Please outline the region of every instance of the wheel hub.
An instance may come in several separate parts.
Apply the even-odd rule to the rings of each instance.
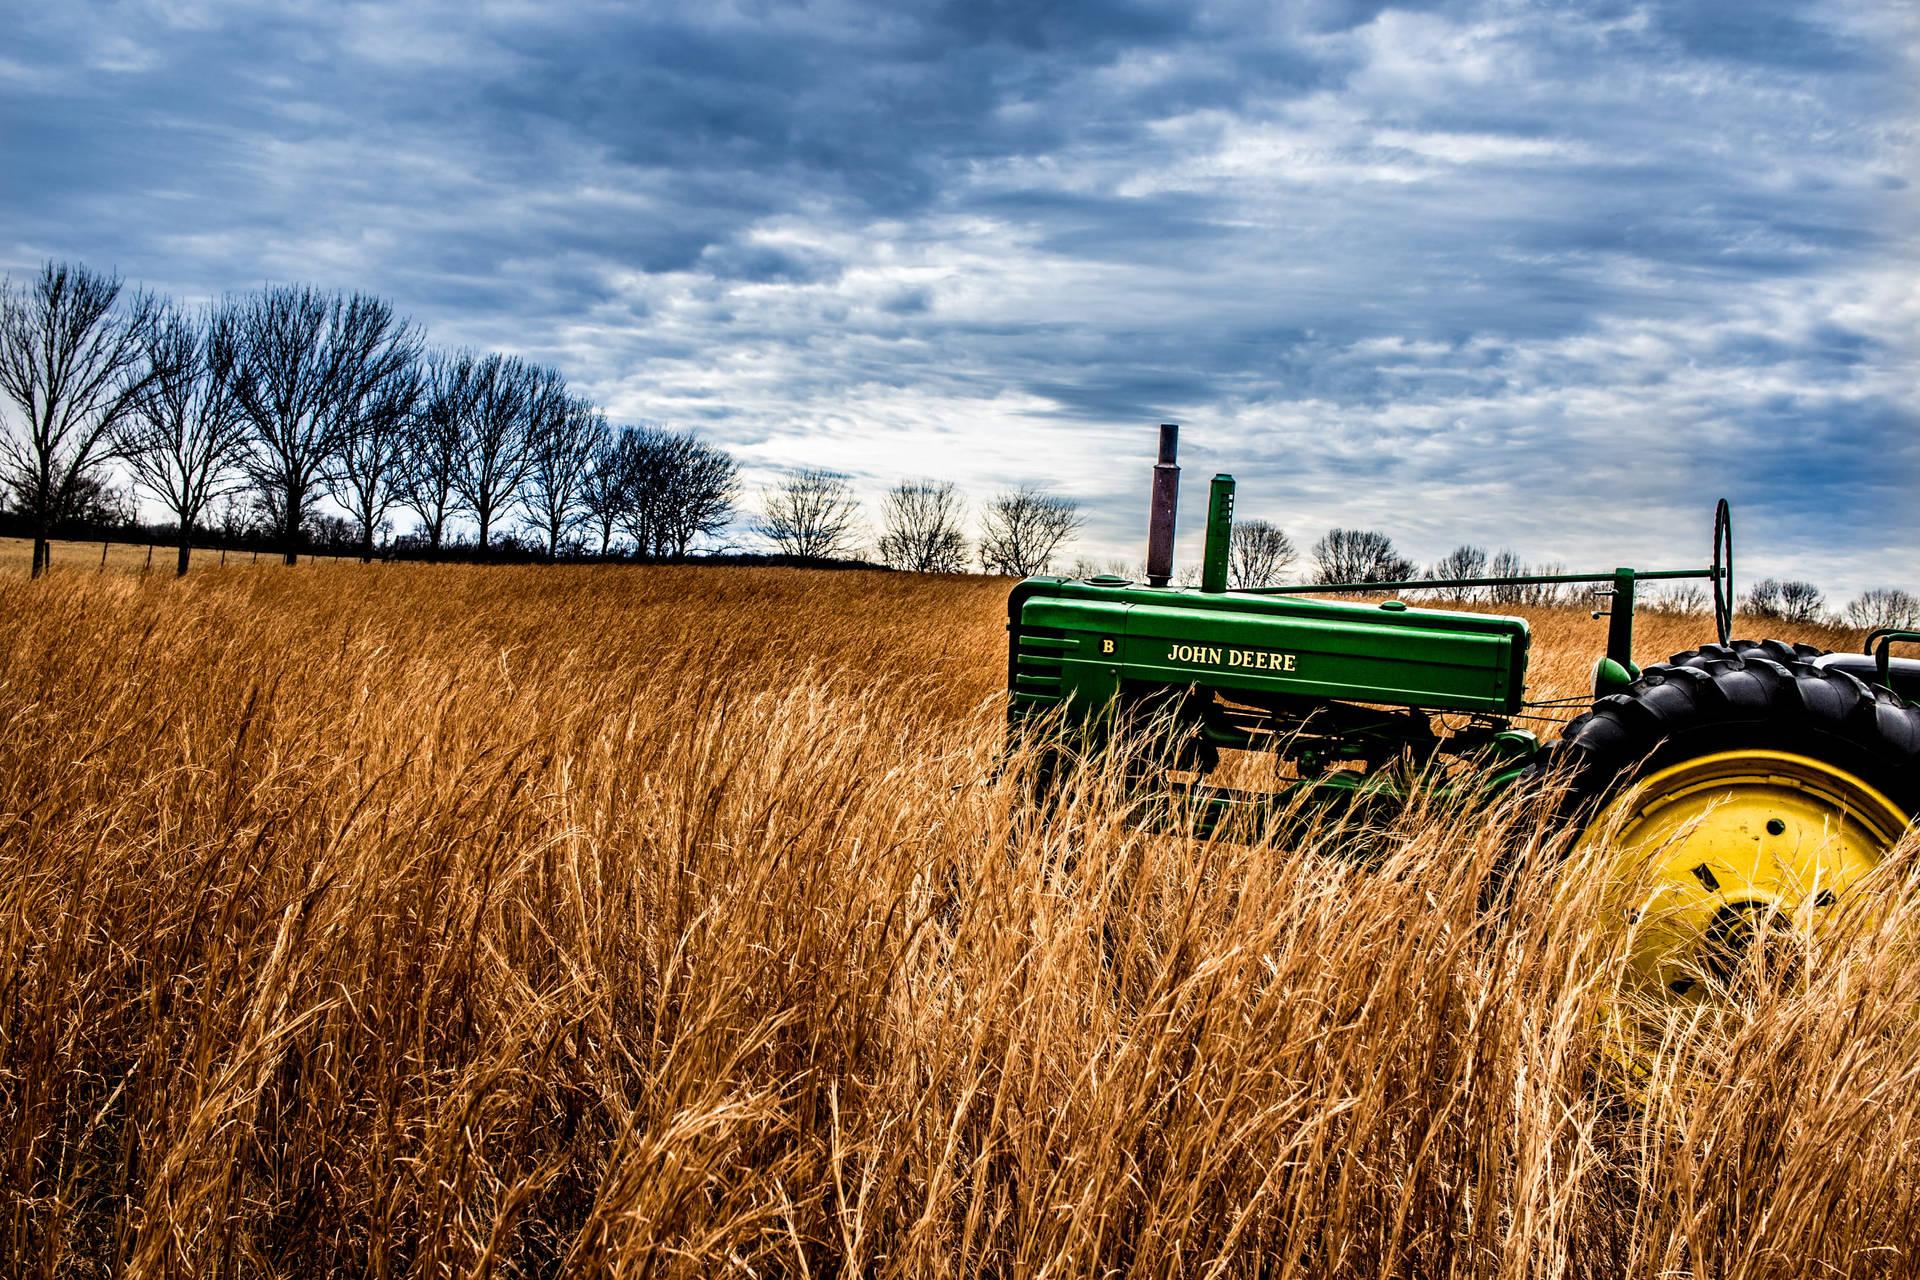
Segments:
[[[1722,906],[1703,933],[1696,958],[1710,989],[1745,995],[1748,984],[1757,988],[1794,979],[1800,967],[1799,941],[1788,917],[1783,915],[1777,903],[1753,900]]]

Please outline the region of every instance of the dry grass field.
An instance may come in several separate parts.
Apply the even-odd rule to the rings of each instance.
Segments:
[[[265,564],[196,575],[0,575],[0,1243],[9,1276],[601,1275],[676,1276],[1905,1276],[1920,1264],[1920,961],[1911,912],[1864,912],[1809,951],[1803,985],[1759,995],[1686,1055],[1680,1080],[1619,1081],[1598,1046],[1599,1012],[1620,972],[1620,887],[1511,802],[1478,813],[1419,803],[1357,863],[1340,822],[1307,822],[1264,844],[1202,843],[1136,830],[1100,775],[1042,826],[1022,803],[1018,774],[990,782],[1003,713],[1005,581],[789,570],[319,566],[295,574]],[[1538,695],[1580,693],[1605,625],[1569,609],[1535,615]],[[1704,620],[1647,616],[1641,650],[1657,655],[1707,639]],[[1519,849],[1513,904],[1490,907],[1486,879]],[[1883,901],[1909,892],[1912,838],[1884,869]]]

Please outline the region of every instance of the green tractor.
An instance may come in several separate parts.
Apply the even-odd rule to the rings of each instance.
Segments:
[[[1008,602],[1010,722],[1016,736],[1045,732],[1096,746],[1145,723],[1155,727],[1160,768],[1135,781],[1199,836],[1246,828],[1261,815],[1307,802],[1389,801],[1441,776],[1469,775],[1481,791],[1549,777],[1567,785],[1566,817],[1653,861],[1653,895],[1631,963],[1658,998],[1677,1005],[1705,998],[1701,975],[1725,972],[1766,922],[1829,909],[1892,848],[1920,812],[1920,660],[1892,657],[1893,644],[1920,641],[1920,632],[1876,630],[1863,654],[1829,653],[1800,644],[1732,639],[1732,531],[1726,502],[1717,508],[1711,564],[1705,568],[1230,589],[1227,584],[1235,482],[1224,474],[1212,481],[1200,586],[1169,586],[1178,479],[1175,427],[1163,426],[1152,497],[1147,579],[1033,577],[1014,587]],[[1543,705],[1526,698],[1530,629],[1522,618],[1408,605],[1393,592],[1545,584],[1592,584],[1606,604],[1607,647],[1594,664],[1592,702],[1548,745],[1515,723]],[[1633,652],[1635,595],[1642,583],[1692,579],[1711,583],[1719,642],[1640,667]],[[1210,782],[1225,750],[1273,753],[1286,779],[1254,793]]]

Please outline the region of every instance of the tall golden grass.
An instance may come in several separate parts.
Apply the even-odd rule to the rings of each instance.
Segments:
[[[1355,861],[1341,820],[1305,820],[1265,843],[1196,843],[1129,824],[1112,775],[1091,773],[1043,823],[1021,800],[1020,770],[991,781],[1002,725],[1004,581],[769,570],[320,566],[171,578],[78,574],[0,581],[0,1196],[9,1275],[1256,1276],[1910,1275],[1920,1234],[1920,962],[1908,911],[1865,911],[1810,952],[1804,985],[1763,993],[1651,1079],[1616,1080],[1598,1032],[1621,962],[1619,878],[1576,859],[1525,805],[1418,802]],[[1604,626],[1571,611],[1536,615],[1536,690],[1577,694]],[[1699,619],[1647,619],[1642,649],[1658,654],[1705,639]],[[1882,903],[1909,892],[1912,840],[1885,867]]]

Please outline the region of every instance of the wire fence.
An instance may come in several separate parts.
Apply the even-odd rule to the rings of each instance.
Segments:
[[[264,555],[268,562],[284,561],[285,553],[279,550],[257,548],[208,548],[194,547],[191,558],[195,564],[206,564],[217,552],[219,565],[227,565],[230,554],[235,563],[259,563]],[[298,551],[296,564],[314,560],[338,561],[343,560],[361,561],[367,558],[357,551],[343,552],[303,548]],[[177,556],[178,544],[130,542],[119,545],[136,548],[145,547],[145,559],[140,569],[145,572],[153,567],[155,550]],[[109,540],[103,543],[100,567],[105,569],[109,551],[114,544]],[[370,560],[374,563],[383,562],[391,557],[376,553]],[[166,559],[164,554],[161,561],[164,568]]]
[[[145,539],[56,538],[49,541],[49,568],[91,568],[98,572],[114,571],[147,573],[157,569],[173,573],[177,567],[178,543]],[[284,559],[283,550],[265,547],[194,546],[190,549],[192,568],[266,562],[277,563]],[[0,538],[0,571],[29,572],[32,564],[32,540],[27,538]],[[357,561],[363,558],[359,551],[300,548],[297,561]],[[375,561],[389,558],[376,553]]]
[[[433,550],[423,547],[376,546],[370,559],[374,563],[533,565],[648,565],[671,564],[748,565],[839,570],[886,570],[886,565],[858,559],[825,559],[742,551],[731,548],[663,558],[644,557],[618,551],[601,555],[565,548],[553,556],[519,545],[495,545],[484,551],[462,542]],[[50,567],[69,570],[91,568],[97,572],[175,572],[179,543],[151,538],[113,538],[93,536],[55,538],[50,541]],[[271,545],[194,545],[190,549],[190,571],[237,564],[281,563],[285,549]],[[32,540],[24,537],[0,535],[0,573],[30,573]],[[369,559],[359,548],[302,548],[296,551],[297,562],[361,562]]]

